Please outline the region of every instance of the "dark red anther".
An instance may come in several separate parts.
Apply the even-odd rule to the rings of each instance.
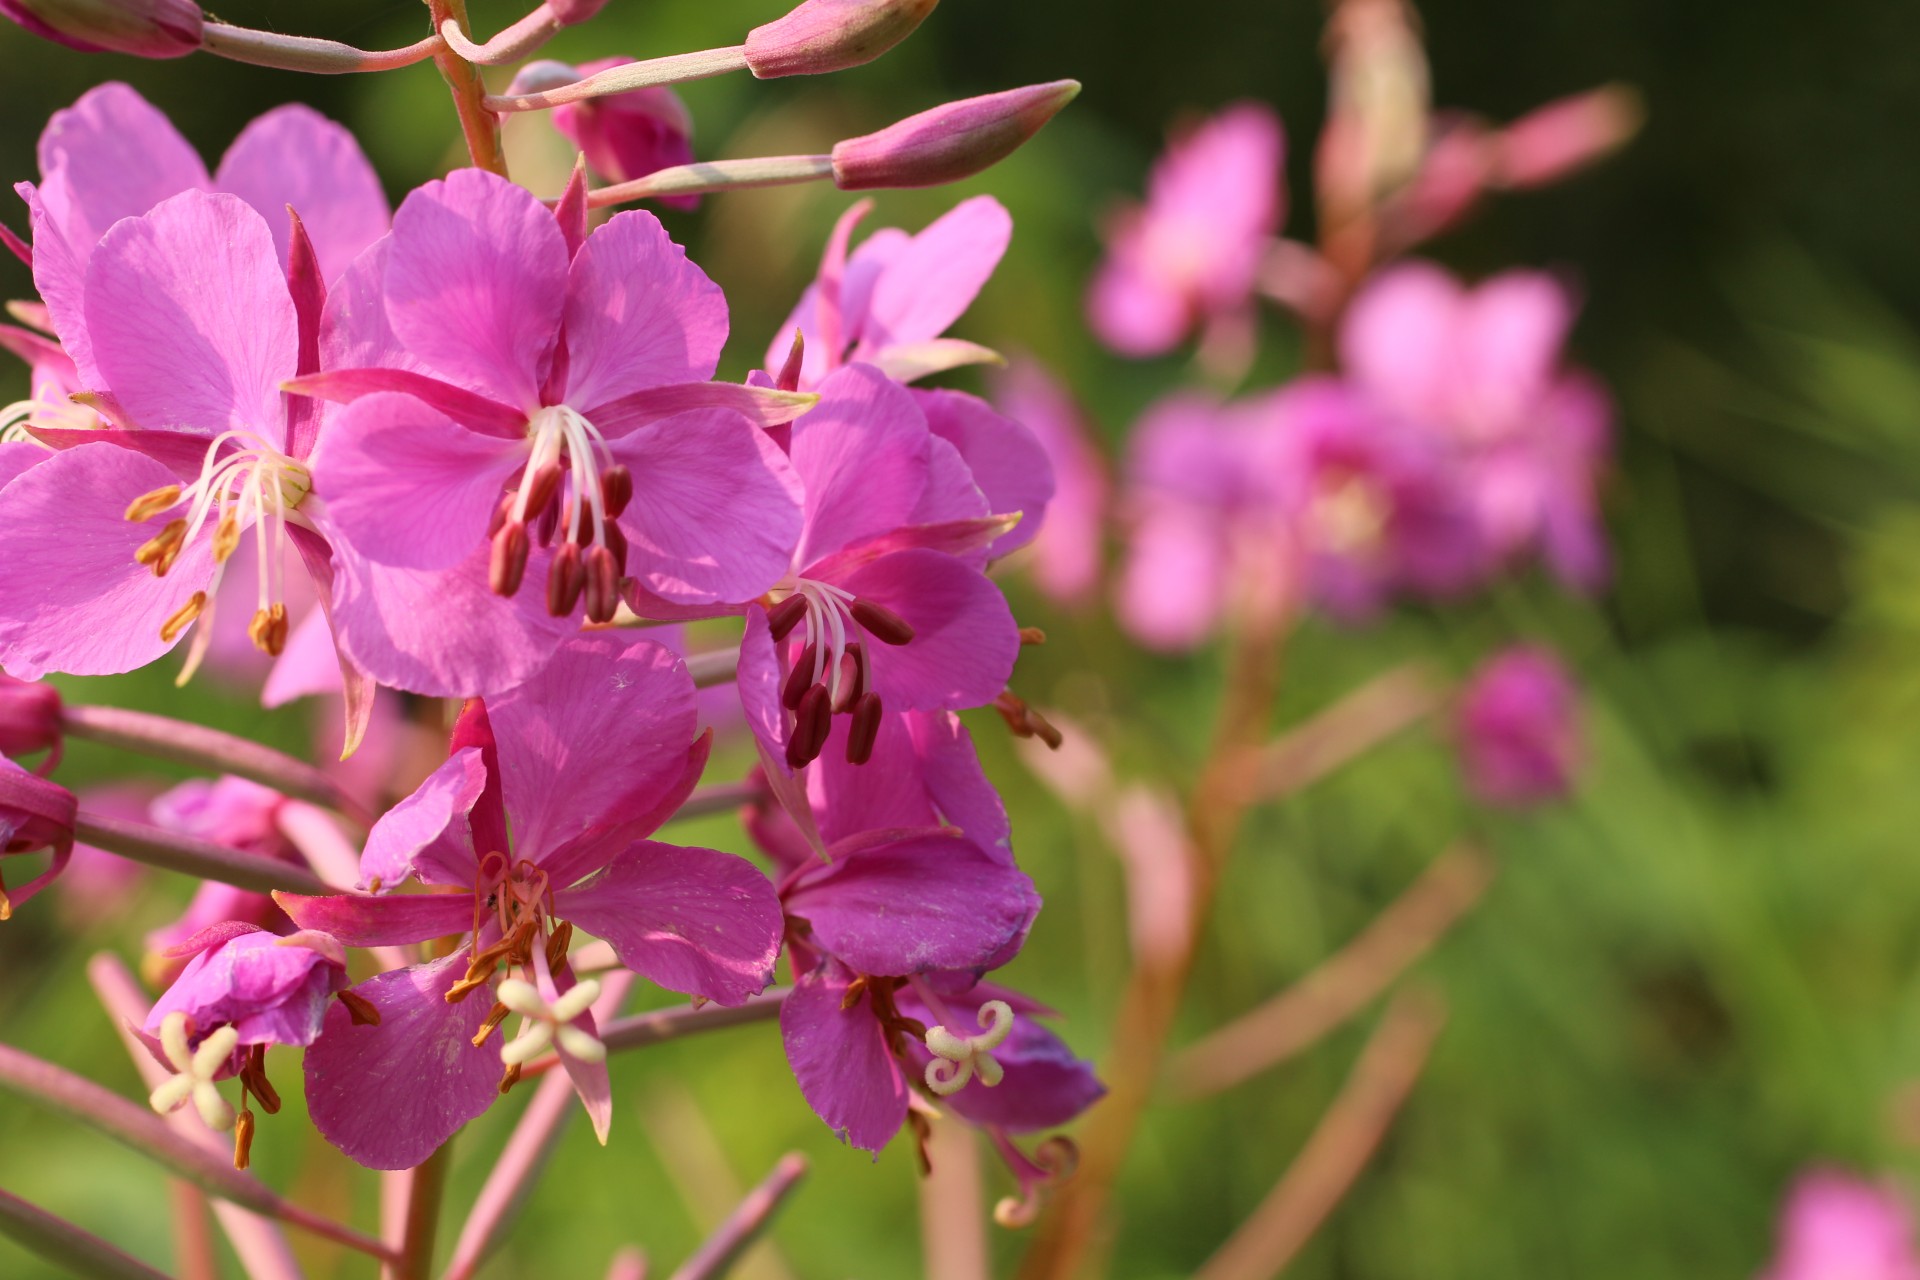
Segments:
[[[767,620],[771,635],[776,642],[784,640],[806,614],[809,602],[804,595],[795,592],[768,610]]]
[[[551,546],[560,523],[562,503],[555,502],[549,504],[542,512],[534,523],[534,534],[541,547]]]
[[[786,752],[787,763],[793,768],[802,768],[820,755],[830,732],[832,715],[829,696],[825,686],[816,684],[808,688],[800,703]]]
[[[804,339],[801,330],[796,328],[791,346],[776,380],[777,389],[790,392],[797,390],[804,363]]]
[[[548,463],[533,474],[527,497],[526,518],[536,519],[545,513],[549,505],[553,503],[558,493],[563,472],[557,463]]]
[[[491,589],[499,595],[511,598],[518,590],[523,580],[530,548],[526,526],[518,521],[510,519],[492,539],[489,579]]]
[[[613,554],[604,546],[594,546],[587,551],[585,560],[586,582],[584,593],[588,620],[595,623],[608,623],[612,621],[620,601],[619,588],[620,573]]]
[[[603,543],[612,554],[621,574],[625,574],[629,550],[629,545],[626,537],[617,524],[611,518],[603,523]]]
[[[631,471],[625,465],[615,465],[602,473],[601,482],[604,509],[607,519],[612,520],[622,514],[631,500],[634,491]]]
[[[865,691],[865,662],[863,649],[859,642],[854,642],[846,647],[841,656],[838,673],[838,692],[834,701],[833,709],[836,714],[846,712],[851,709]]]
[[[510,492],[502,495],[490,519],[487,535],[491,540],[503,528],[512,512],[517,496]]]
[[[913,628],[902,618],[883,606],[866,599],[855,599],[850,607],[851,616],[869,634],[887,645],[900,646],[907,644],[914,636]]]
[[[551,561],[547,585],[547,605],[550,615],[556,617],[569,617],[578,603],[587,580],[587,573],[577,544],[569,542],[562,545]]]
[[[800,656],[783,684],[782,693],[783,704],[790,710],[797,710],[807,689],[815,683],[814,673],[818,654],[818,644],[811,642],[804,647]]]
[[[846,761],[857,766],[867,763],[871,758],[881,725],[883,708],[880,695],[868,691],[855,702],[852,712],[846,747]]]

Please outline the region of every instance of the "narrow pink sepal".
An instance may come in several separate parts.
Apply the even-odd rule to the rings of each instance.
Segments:
[[[647,388],[595,408],[585,415],[606,435],[623,435],[637,428],[690,410],[716,408],[736,411],[759,427],[769,428],[794,421],[818,403],[818,394],[723,382],[690,382]]]
[[[410,395],[472,430],[491,435],[518,439],[526,434],[527,415],[484,396],[424,374],[401,369],[369,368],[326,371],[289,380],[281,386],[288,392],[344,404],[384,390]]]
[[[320,370],[320,331],[327,295],[324,277],[311,240],[297,212],[288,205],[290,228],[287,269],[289,287],[295,309],[297,332],[296,373],[304,376]],[[298,460],[310,457],[318,434],[318,407],[310,398],[282,392],[287,401],[287,433],[289,454]]]

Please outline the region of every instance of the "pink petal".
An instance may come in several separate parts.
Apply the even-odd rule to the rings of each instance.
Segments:
[[[1531,427],[1530,414],[1547,393],[1558,370],[1562,348],[1573,319],[1573,304],[1563,286],[1543,272],[1511,271],[1484,282],[1466,301],[1458,348],[1463,411],[1470,415],[1482,438],[1520,433]]]
[[[248,123],[225,153],[214,179],[215,186],[242,198],[259,212],[273,231],[281,263],[287,261],[289,205],[298,213],[311,238],[326,281],[335,280],[363,250],[387,233],[391,213],[377,175],[349,131],[302,104],[289,104],[271,110]]]
[[[308,696],[343,693],[343,679],[329,621],[324,610],[312,607],[293,627],[283,652],[274,663],[261,692],[261,706],[272,709]]]
[[[25,441],[0,442],[0,489],[4,489],[10,481],[31,467],[52,456],[51,452],[38,444]]]
[[[394,334],[388,321],[384,293],[388,264],[392,255],[393,239],[389,235],[377,241],[351,263],[340,276],[330,281],[321,330],[321,368],[330,371],[376,368],[402,369],[421,374],[429,374],[429,367],[408,353]]]
[[[996,385],[994,399],[1001,408],[1035,434],[1048,455],[1056,486],[1043,529],[1039,529],[1031,565],[1035,582],[1046,594],[1067,605],[1088,604],[1098,587],[1103,566],[1103,546],[1109,487],[1106,463],[1078,409],[1066,392],[1037,364],[1021,363]]]
[[[967,199],[913,237],[911,243],[894,255],[876,280],[857,335],[855,355],[893,345],[921,343],[941,336],[966,310],[999,263],[1011,238],[1012,222],[1005,209],[990,196]]]
[[[120,219],[145,214],[154,206],[180,192],[209,186],[204,164],[165,116],[124,83],[108,83],[88,91],[71,107],[54,113],[39,140],[38,157],[44,185],[58,176],[61,195],[49,212],[83,264],[93,245]]]
[[[1108,346],[1123,355],[1143,359],[1168,352],[1180,343],[1193,323],[1192,307],[1184,294],[1151,274],[1139,259],[1141,251],[1124,238],[1119,238],[1091,281],[1086,298],[1086,315],[1092,331]]]
[[[463,169],[410,193],[395,216],[386,277],[386,309],[391,330],[410,353],[446,379],[529,412],[539,406],[539,393],[554,353],[567,287],[568,256],[564,238],[550,212],[524,189],[482,170]]]
[[[525,439],[510,441],[471,431],[410,396],[381,392],[353,402],[331,422],[314,462],[315,493],[327,501],[329,516],[360,554],[389,566],[411,569],[451,569],[486,543],[488,523],[516,466],[524,463],[528,449]]]
[[[747,610],[736,673],[736,685],[748,727],[758,740],[771,749],[770,758],[777,760],[781,757],[787,738],[786,716],[781,704],[782,672],[764,608],[757,604]]]
[[[361,855],[358,888],[370,892],[397,889],[413,876],[430,885],[472,887],[480,854],[471,818],[489,779],[482,751],[474,747],[457,748],[426,780],[379,819],[369,833]]]
[[[767,879],[746,860],[716,851],[643,841],[630,847],[601,872],[554,897],[556,914],[610,943],[623,964],[667,989],[698,995],[724,1005],[737,1005],[763,990],[772,979],[781,944],[783,922],[779,900]]]
[[[890,710],[958,709],[987,704],[1005,688],[1019,651],[1018,629],[1003,596],[988,578],[952,557],[925,549],[893,552],[836,579],[839,586],[888,608],[914,627],[913,640],[899,647],[870,642],[864,646],[873,670],[873,684]]]
[[[989,516],[987,499],[958,448],[945,438],[931,437],[927,488],[904,526],[862,545],[869,549],[881,546],[936,545],[982,569],[987,565],[989,544],[1004,536],[1020,519],[1016,515],[997,520]],[[991,529],[973,537],[962,531],[968,526],[985,531],[991,521]],[[959,538],[965,546],[945,546],[948,538]],[[944,531],[936,536],[921,531],[935,528]],[[921,540],[931,535],[933,543]]]
[[[1456,380],[1464,373],[1457,358],[1456,343],[1466,316],[1467,298],[1453,277],[1431,263],[1411,262],[1394,267],[1376,277],[1350,305],[1338,336],[1341,360],[1350,375],[1401,412],[1444,421]]]
[[[409,396],[473,432],[520,442],[525,439],[528,423],[526,414],[483,396],[414,370],[384,367],[331,369],[288,380],[282,387],[291,393],[341,404],[351,404],[364,397],[384,392]]]
[[[278,384],[297,370],[297,322],[284,271],[276,257],[270,230],[257,213],[236,197],[193,191],[168,199],[144,217],[121,222],[102,240],[89,265],[85,298],[88,331],[98,369],[132,419],[144,428],[166,427],[210,436],[229,429],[247,430],[285,448],[285,417]]]
[[[806,524],[795,556],[798,563],[809,564],[832,552],[906,523],[928,484],[928,427],[912,395],[869,366],[855,365],[837,370],[820,385],[821,402],[793,426],[790,454],[794,469],[805,489]]]
[[[212,567],[209,530],[191,540],[166,578],[157,578],[133,559],[137,547],[160,531],[166,517],[138,524],[124,519],[125,506],[138,495],[177,481],[173,472],[140,454],[102,441],[51,455],[0,491],[0,628],[0,665],[20,679],[36,679],[53,670],[74,674],[116,674],[147,665],[174,647],[159,637],[162,623],[208,582]]]
[[[1199,645],[1214,627],[1227,606],[1226,557],[1217,521],[1180,503],[1156,503],[1135,528],[1119,584],[1116,611],[1124,627],[1146,646],[1163,651],[1182,651]]]
[[[497,1043],[476,1048],[470,1043],[492,1005],[483,991],[451,1005],[443,997],[465,973],[469,955],[464,949],[439,960],[382,974],[352,989],[381,1011],[379,1025],[354,1025],[347,1009],[336,1001],[328,1010],[322,1034],[306,1052],[304,1066],[307,1102],[312,1121],[326,1139],[362,1165],[380,1170],[416,1167],[467,1122],[485,1112],[496,1096],[501,1069]]]
[[[79,246],[71,245],[49,209],[50,200],[63,198],[64,179],[56,177],[52,183],[43,183],[40,189],[27,182],[16,183],[14,189],[27,204],[33,243],[33,276],[35,288],[44,302],[55,330],[62,335],[62,346],[75,363],[77,376],[82,385],[101,389],[106,385],[95,367],[85,325],[84,300],[86,262],[95,242],[90,240]]]
[[[537,860],[589,829],[627,822],[652,811],[660,794],[679,782],[697,728],[693,682],[678,657],[656,643],[604,633],[573,637],[558,645],[540,672],[511,690],[487,700],[487,711],[497,733],[501,778],[518,856]]]
[[[788,572],[801,523],[798,483],[784,455],[760,430],[725,410],[696,410],[644,426],[611,443],[615,457],[630,468],[636,481],[633,499],[619,520],[631,546],[629,571],[648,590],[674,603],[741,602],[760,595]]]
[[[913,393],[934,433],[958,448],[993,515],[1020,513],[1021,521],[1013,530],[997,539],[988,553],[994,558],[1002,557],[1032,541],[1041,528],[1054,492],[1054,476],[1049,458],[1034,433],[1018,421],[997,412],[983,400],[963,392],[938,390]]]
[[[756,426],[766,428],[787,424],[810,410],[817,400],[809,394],[785,392],[766,386],[717,382],[694,382],[651,387],[587,409],[586,416],[608,437],[626,434],[636,428],[689,410],[719,408],[738,413]]]
[[[276,892],[274,900],[300,928],[322,931],[347,946],[360,947],[403,945],[463,934],[471,928],[475,904],[471,894],[424,894],[307,896]]]
[[[583,409],[662,384],[706,381],[713,376],[728,327],[726,303],[720,290],[669,237],[654,215],[643,210],[621,212],[590,235],[572,263],[565,317],[569,362],[565,402]]]
[[[830,960],[801,979],[782,1006],[780,1020],[785,1051],[801,1091],[811,1108],[844,1141],[858,1148],[878,1153],[898,1130],[908,1111],[908,1088],[899,1065],[888,1048],[884,1032],[864,993],[850,1008],[843,1005],[855,975]]]

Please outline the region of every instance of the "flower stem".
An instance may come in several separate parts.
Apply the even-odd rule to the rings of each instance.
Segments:
[[[231,734],[164,716],[113,707],[70,705],[62,709],[62,729],[66,735],[196,768],[247,778],[288,795],[338,810],[363,826],[371,825],[371,815],[320,769],[267,746]]]
[[[440,1211],[451,1161],[451,1138],[414,1170],[409,1192],[403,1240],[394,1268],[395,1280],[426,1280],[431,1268]]]
[[[170,1280],[166,1275],[80,1228],[0,1189],[0,1233],[68,1273],[93,1280]]]
[[[294,864],[248,853],[156,827],[83,811],[75,818],[74,831],[76,840],[140,862],[262,893],[278,890],[301,894],[324,895],[334,890],[311,871]]]
[[[745,46],[735,46],[670,56],[617,66],[575,82],[537,93],[487,96],[484,106],[497,113],[539,110],[646,87],[684,83],[747,68]]]
[[[498,119],[485,104],[485,88],[474,65],[458,55],[440,40],[434,54],[434,60],[451,92],[469,154],[474,166],[506,178],[507,172],[501,145]],[[451,20],[463,33],[468,27],[466,0],[426,0],[436,32]]]
[[[208,21],[204,26],[202,48],[217,56],[242,63],[312,74],[335,74],[384,71],[409,66],[433,57],[442,42],[434,35],[403,48],[381,51],[366,51],[335,41],[261,31]]]
[[[781,987],[768,990],[739,1006],[729,1007],[709,1004],[698,1007],[680,1007],[633,1015],[605,1023],[600,1029],[600,1038],[610,1052],[645,1047],[690,1035],[775,1019],[792,988]],[[523,1079],[542,1074],[558,1065],[558,1057],[549,1054],[528,1064],[521,1075]]]
[[[834,170],[831,156],[812,154],[708,161],[664,168],[632,181],[602,187],[589,194],[589,207],[600,208],[644,198],[715,193],[720,191],[796,184],[832,178]]]
[[[780,1158],[760,1185],[750,1192],[717,1231],[672,1275],[671,1280],[708,1280],[722,1275],[768,1226],[772,1218],[808,1171],[808,1160],[801,1153],[791,1152]]]

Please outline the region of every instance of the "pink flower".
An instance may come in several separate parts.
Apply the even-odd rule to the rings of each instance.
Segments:
[[[1598,515],[1598,476],[1607,451],[1611,412],[1603,390],[1589,377],[1563,365],[1563,350],[1574,307],[1565,289],[1543,273],[1508,272],[1470,290],[1430,263],[1410,263],[1382,273],[1353,301],[1339,338],[1347,375],[1377,401],[1446,443],[1461,455],[1479,522],[1492,553],[1506,560],[1537,549],[1561,578],[1579,589],[1595,589],[1606,575],[1606,549]]]
[[[1150,176],[1146,205],[1123,209],[1107,232],[1108,255],[1088,290],[1087,315],[1096,335],[1121,354],[1143,358],[1172,350],[1197,326],[1245,312],[1251,301],[1259,266],[1283,218],[1282,166],[1284,142],[1280,122],[1266,106],[1250,102],[1233,105],[1191,131],[1174,137]]]
[[[324,933],[304,932],[283,936],[243,924],[215,927],[179,947],[175,953],[192,955],[180,974],[152,1006],[143,1029],[156,1037],[170,1014],[183,1013],[191,1025],[190,1043],[197,1044],[222,1027],[233,1026],[238,1046],[223,1075],[236,1074],[255,1048],[277,1045],[309,1046],[319,1033],[333,995],[349,986],[343,947]]]
[[[62,745],[61,712],[62,700],[58,690],[50,684],[24,681],[0,674],[0,755],[15,757],[46,751],[53,753],[56,760]]]
[[[212,780],[189,780],[154,798],[145,815],[155,826],[267,859],[305,866],[303,858],[278,827],[278,816],[287,799],[277,791],[236,776]],[[178,949],[207,930],[225,922],[239,922],[277,934],[292,933],[294,926],[269,895],[214,881],[204,881],[180,918],[147,934],[143,972],[154,983],[167,981],[179,972],[183,961]]]
[[[1555,655],[1540,648],[1516,647],[1496,655],[1480,668],[1461,695],[1456,732],[1468,786],[1483,803],[1506,808],[1522,808],[1563,798],[1569,793],[1581,763],[1582,751],[1578,720],[1578,689]]]
[[[848,755],[857,762],[869,758],[885,710],[943,710],[985,705],[1004,688],[1020,648],[1018,629],[1000,591],[982,572],[988,545],[1006,524],[990,516],[957,451],[930,430],[912,395],[867,366],[853,364],[831,375],[821,386],[821,402],[791,429],[791,458],[806,493],[803,529],[775,605],[750,609],[739,664],[739,686],[751,727],[775,760],[800,769],[824,749],[835,713],[852,717]]]
[[[1035,361],[1020,361],[996,384],[995,406],[1033,433],[1047,455],[1054,481],[1054,493],[1046,508],[1044,525],[1032,542],[1031,576],[1042,591],[1063,605],[1078,606],[1090,603],[1100,585],[1109,490],[1107,465],[1078,406],[1064,389]]]
[[[548,115],[553,126],[579,148],[591,169],[609,182],[621,183],[642,177],[661,169],[690,163],[695,159],[692,145],[693,121],[680,97],[669,87],[647,87],[628,92],[557,106]],[[569,83],[634,61],[619,55],[574,66],[546,61],[527,64],[516,76],[508,94],[530,91],[535,80],[557,84]],[[666,197],[660,203],[686,211],[698,207],[698,196]]]
[[[1761,1280],[1920,1280],[1920,1255],[1915,1251],[1913,1217],[1906,1199],[1890,1187],[1869,1182],[1839,1170],[1816,1169],[1801,1175],[1792,1189],[1780,1218],[1777,1253]]]
[[[763,396],[749,388],[709,383],[728,327],[723,296],[647,212],[621,212],[592,234],[566,228],[526,190],[476,169],[418,188],[400,207],[387,245],[363,258],[329,297],[326,373],[300,384],[310,393],[352,402],[332,422],[314,474],[332,520],[347,538],[335,615],[346,651],[383,683],[442,697],[499,691],[535,672],[579,619],[611,621],[625,579],[678,606],[744,601],[765,592],[787,568],[800,520],[790,465],[750,413]]]
[[[334,1008],[306,1058],[308,1107],[322,1134],[356,1160],[377,1168],[411,1168],[498,1096],[502,1065],[525,1062],[531,1042],[489,1043],[487,1034],[511,1010],[546,1029],[604,1141],[612,1109],[603,1053],[564,952],[575,925],[610,942],[621,963],[662,986],[733,1006],[767,986],[780,949],[781,915],[773,887],[746,861],[714,850],[674,846],[645,839],[684,801],[704,767],[709,740],[695,737],[695,691],[682,663],[659,645],[596,634],[568,639],[538,675],[485,704],[471,701],[457,726],[448,762],[375,825],[362,856],[363,895],[277,898],[301,927],[326,930],[351,946],[400,945],[465,933],[466,943],[446,957],[382,974],[353,989],[380,1014],[379,1025],[357,1025],[347,1008]],[[456,892],[408,894],[387,893],[410,879]],[[521,976],[499,981],[501,962]]]

